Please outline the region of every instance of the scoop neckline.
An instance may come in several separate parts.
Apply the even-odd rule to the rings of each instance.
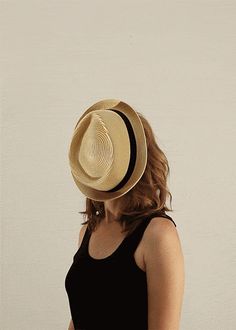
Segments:
[[[88,235],[86,245],[86,252],[87,256],[91,261],[99,263],[106,262],[106,261],[111,259],[119,253],[123,246],[130,237],[131,236],[146,222],[144,221],[142,221],[139,226],[135,228],[135,229],[130,235],[126,235],[124,238],[115,250],[108,256],[104,258],[100,258],[98,259],[91,256],[89,252],[89,243],[91,235],[91,234],[88,229],[88,227],[87,226],[85,235]],[[164,213],[160,214],[159,212],[155,212],[148,216],[146,217],[146,221],[148,221],[148,219],[152,220],[153,217],[155,217],[155,215],[162,216],[169,218],[169,216]]]
[[[89,245],[91,234],[88,229],[87,227],[86,230],[88,233],[88,237],[86,247],[86,251],[88,258],[95,262],[106,262],[104,261],[109,260],[119,252],[122,247],[125,243],[129,236],[130,235],[126,235],[118,246],[111,254],[104,258],[98,258],[100,259],[94,258],[94,257],[90,255],[89,250]]]

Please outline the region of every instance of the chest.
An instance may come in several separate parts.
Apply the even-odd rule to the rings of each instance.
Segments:
[[[88,252],[91,257],[95,259],[105,259],[116,251],[124,240],[127,233],[121,233],[121,229],[117,230],[101,231],[96,231],[91,234],[88,244]],[[145,265],[143,256],[144,254],[144,244],[142,239],[141,239],[133,255],[137,266],[145,272]]]

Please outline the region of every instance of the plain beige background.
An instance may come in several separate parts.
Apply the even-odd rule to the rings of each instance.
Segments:
[[[170,166],[169,188],[173,196],[173,212],[168,213],[176,222],[185,255],[186,283],[180,330],[236,330],[236,269],[235,216],[236,186],[235,174],[236,162],[235,150],[236,104],[235,90],[236,84],[236,1],[140,1],[136,0],[108,1],[0,1],[1,6],[1,149],[1,330],[64,330],[68,327],[70,315],[64,280],[77,248],[78,235],[82,218],[78,212],[84,210],[85,198],[74,184],[69,167],[67,152],[74,125],[85,110],[96,101],[105,98],[117,98],[123,100],[145,115],[152,125],[160,145],[168,157]]]

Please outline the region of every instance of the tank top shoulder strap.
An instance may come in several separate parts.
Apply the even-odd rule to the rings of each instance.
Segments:
[[[88,229],[88,226],[87,226],[83,237],[82,240],[82,241],[78,249],[73,257],[73,261],[76,262],[79,256],[80,258],[82,257],[86,257],[87,251],[87,245],[89,240],[89,236],[91,235]]]
[[[86,246],[88,242],[89,238],[91,234],[88,228],[88,224],[87,226],[81,243],[81,249],[84,249]]]
[[[91,234],[88,228],[88,224],[87,226],[82,240],[81,245],[82,246],[86,245]]]
[[[128,254],[133,254],[142,238],[145,231],[145,230],[150,222],[154,217],[163,217],[168,219],[173,222],[176,228],[176,225],[172,218],[163,212],[158,211],[149,215],[142,219],[142,221],[136,229],[128,236],[127,237],[126,241],[125,248],[126,249]]]

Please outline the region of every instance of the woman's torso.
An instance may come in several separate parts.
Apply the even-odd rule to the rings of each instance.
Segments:
[[[66,276],[65,283],[66,290],[68,295],[70,308],[75,330],[104,330],[108,329],[119,330],[133,329],[138,330],[147,330],[147,286],[145,268],[143,257],[143,235],[146,228],[153,217],[160,216],[171,220],[175,224],[171,217],[162,212],[158,212],[142,220],[141,224],[127,238],[126,233],[121,233],[121,228],[118,226],[103,228],[92,233],[85,226],[81,244],[73,258],[73,262]]]
[[[122,228],[120,224],[105,225],[100,226],[95,232],[91,233],[88,244],[88,253],[92,259],[104,259],[112,254],[120,245],[125,238],[128,232],[122,233]],[[144,247],[143,244],[144,242],[142,238],[136,249],[134,254],[134,258],[137,265],[141,270],[145,271],[145,265],[143,257],[143,251]],[[81,243],[83,239],[84,234],[87,229],[87,223],[83,229]]]

